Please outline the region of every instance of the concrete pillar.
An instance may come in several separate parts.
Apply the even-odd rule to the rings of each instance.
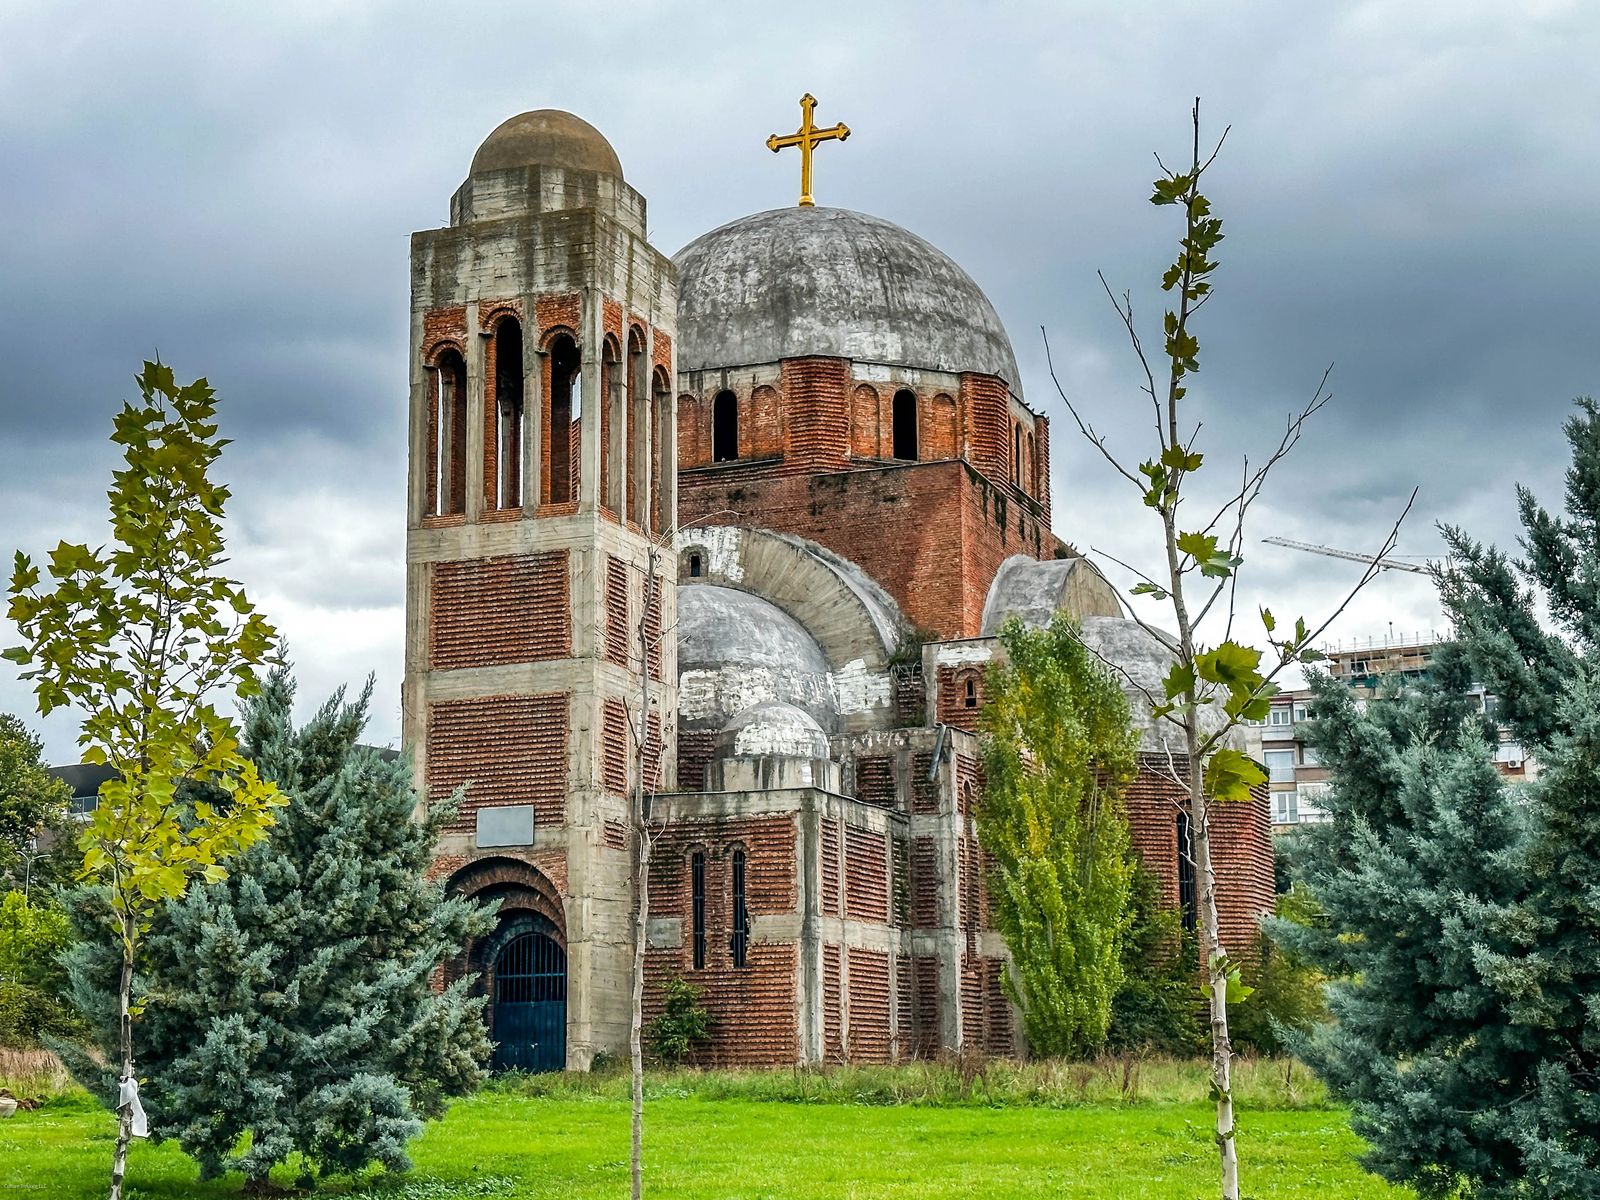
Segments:
[[[468,523],[481,520],[484,507],[484,444],[485,422],[484,385],[484,339],[478,331],[478,303],[471,302],[466,305],[467,434],[466,439],[467,461],[464,511]]]
[[[797,997],[801,1062],[820,1063],[823,1055],[823,995],[820,928],[821,896],[820,860],[821,832],[816,793],[806,796],[799,818],[799,836],[797,842],[798,901],[801,920],[798,946]]]
[[[408,528],[420,526],[426,499],[428,450],[427,441],[430,371],[423,365],[418,347],[422,345],[423,325],[421,314],[413,313],[411,321],[409,379],[409,410],[408,433],[409,458],[407,516]]]
[[[578,512],[595,514],[599,504],[601,426],[602,405],[605,401],[601,386],[601,365],[603,353],[603,305],[600,293],[592,287],[583,289],[581,304],[581,418],[580,483]]]

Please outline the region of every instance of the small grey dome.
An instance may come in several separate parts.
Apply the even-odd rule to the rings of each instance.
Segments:
[[[729,720],[717,737],[716,746],[719,755],[743,757],[772,756],[815,760],[829,758],[829,739],[814,719],[801,709],[781,702],[769,701],[744,709]]]
[[[491,133],[475,154],[470,169],[470,174],[528,166],[549,166],[588,171],[622,178],[621,162],[606,138],[590,124],[570,113],[554,109],[543,109],[523,113],[506,120]]]
[[[815,355],[952,372],[976,372],[1002,377],[1020,397],[1021,388],[1011,343],[989,299],[963,269],[931,244],[889,221],[846,209],[790,207],[755,214],[720,227],[691,242],[673,259],[679,271],[678,369],[690,371],[767,363],[786,358]]]
[[[1008,618],[1015,616],[1034,628],[1044,628],[1061,609],[1081,619],[1092,616],[1122,617],[1125,611],[1116,592],[1089,560],[1079,557],[1039,561],[1020,554],[1005,559],[991,584],[982,617],[981,632],[983,636],[995,636]]]
[[[1140,749],[1148,753],[1171,749],[1176,753],[1182,742],[1182,731],[1167,722],[1153,720],[1150,714],[1150,696],[1164,695],[1163,681],[1176,659],[1176,648],[1129,617],[1086,616],[1081,621],[1083,642],[1097,657],[1118,667],[1112,674],[1128,698],[1133,725],[1140,731]],[[1199,708],[1199,722],[1202,733],[1208,734],[1222,727],[1226,717],[1214,703]]]
[[[678,589],[679,709],[682,727],[720,730],[732,715],[769,700],[791,704],[830,727],[837,721],[837,704],[832,687],[828,662],[816,639],[788,612],[759,596],[727,586],[681,583]]]

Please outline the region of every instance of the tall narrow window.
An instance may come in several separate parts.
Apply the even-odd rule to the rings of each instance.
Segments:
[[[1035,448],[1035,439],[1034,434],[1030,432],[1026,439],[1027,488],[1030,493],[1037,496],[1039,492],[1038,467]]]
[[[1177,817],[1177,875],[1179,899],[1183,928],[1192,931],[1197,925],[1197,902],[1195,876],[1189,814],[1181,811]]]
[[[713,402],[713,462],[731,461],[738,458],[739,428],[737,396],[731,391],[723,391],[716,395]]]
[[[515,317],[505,317],[497,325],[494,339],[496,412],[498,423],[497,453],[498,475],[498,494],[493,498],[495,507],[503,509],[520,507],[523,501],[521,476],[524,418],[523,338],[520,323]]]
[[[749,917],[746,904],[746,855],[742,849],[736,849],[732,857],[732,907],[733,929],[730,941],[730,948],[733,965],[737,968],[746,967],[749,938]]]
[[[918,459],[918,407],[916,394],[908,390],[900,390],[893,396],[892,423],[892,455],[895,459],[914,460]]]
[[[965,708],[974,709],[978,707],[977,683],[975,677],[969,675],[964,682],[963,704]]]
[[[431,514],[452,514],[465,512],[467,437],[467,396],[465,363],[458,351],[449,349],[439,355],[434,371],[434,409],[431,420],[433,441],[431,448],[430,503],[427,508]]]
[[[1022,448],[1022,430],[1020,421],[1013,424],[1013,451],[1011,468],[1012,482],[1020,487],[1022,477],[1021,470]]]
[[[644,507],[649,456],[645,449],[645,433],[648,421],[647,405],[649,388],[648,365],[646,361],[644,335],[636,325],[630,329],[627,348],[626,447],[624,459],[626,479],[625,489],[626,518],[642,526],[647,522]]]
[[[689,572],[690,578],[699,578],[702,574],[702,559],[700,553],[696,552],[690,554],[688,560]]]
[[[599,493],[599,504],[615,515],[622,513],[626,478],[626,383],[620,346],[614,337],[608,335],[603,344],[601,389],[602,407],[600,436],[601,440],[601,469]]]
[[[579,383],[580,356],[576,345],[569,336],[563,334],[556,337],[550,345],[550,422],[546,444],[548,448],[548,502],[565,503],[574,498],[575,473],[572,466],[575,449],[573,427],[578,419],[578,406],[581,402]]]
[[[692,944],[693,966],[695,970],[704,969],[706,960],[705,857],[704,852],[695,852],[691,858],[692,896]]]

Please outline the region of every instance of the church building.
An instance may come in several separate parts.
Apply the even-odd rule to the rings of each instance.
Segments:
[[[816,129],[806,96],[800,133],[768,143],[802,151],[802,203],[745,217],[708,232],[669,258],[648,241],[644,203],[605,137],[574,115],[546,109],[508,119],[478,149],[443,227],[412,235],[405,739],[425,799],[465,793],[434,866],[453,890],[500,903],[497,928],[451,968],[481,980],[499,1066],[578,1068],[627,1050],[634,941],[630,792],[643,785],[653,837],[646,958],[648,1018],[674,976],[697,985],[716,1022],[703,1062],[754,1065],[890,1061],[971,1047],[999,1055],[1026,1051],[1002,982],[1007,949],[991,924],[974,818],[983,783],[976,728],[997,630],[1011,615],[1041,625],[1058,609],[1077,615],[1091,644],[1137,679],[1156,685],[1171,654],[1132,620],[1101,573],[1051,530],[1049,420],[1028,402],[1005,329],[974,279],[937,248],[891,221],[810,201],[810,151],[847,128]],[[1266,794],[1216,811],[1212,834],[1226,947],[1247,956],[1274,895]],[[1195,900],[1179,793],[1150,759],[1127,796],[1135,847],[1189,921]],[[1142,751],[1163,751],[1146,722]]]

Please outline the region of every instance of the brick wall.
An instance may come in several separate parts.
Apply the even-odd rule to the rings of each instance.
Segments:
[[[845,828],[845,913],[848,918],[887,925],[889,919],[889,889],[887,847],[885,837],[847,824]]]
[[[485,697],[429,704],[427,788],[430,799],[443,799],[464,783],[469,787],[451,830],[474,829],[477,808],[493,805],[533,804],[536,827],[549,828],[564,822],[567,784],[568,695],[562,694]]]
[[[441,670],[565,658],[571,654],[571,615],[567,551],[440,562],[434,566],[429,609],[429,668]]]
[[[953,727],[973,732],[978,732],[980,715],[985,696],[985,669],[982,665],[964,664],[959,666],[941,665],[937,670],[936,714],[938,720]]]
[[[703,989],[703,1001],[717,1024],[710,1044],[696,1058],[707,1065],[768,1065],[795,1061],[798,1056],[797,972],[799,951],[793,943],[750,942],[745,967],[734,967],[730,945],[732,929],[732,852],[738,847],[746,852],[746,904],[751,917],[793,913],[798,903],[796,876],[796,829],[791,817],[770,817],[719,821],[714,823],[681,822],[665,831],[656,844],[651,867],[652,912],[658,916],[679,918],[683,933],[681,946],[647,951],[646,1021],[660,1011],[662,987],[676,974]],[[698,850],[705,854],[706,959],[703,969],[693,968],[691,854]]]
[[[885,1063],[890,1061],[890,1034],[891,1028],[889,955],[884,952],[850,947],[848,954],[849,1054],[851,1061]]]
[[[1212,857],[1217,876],[1218,917],[1223,944],[1233,958],[1243,961],[1258,952],[1260,918],[1272,911],[1275,895],[1269,797],[1264,786],[1247,802],[1212,805]],[[1163,904],[1176,908],[1179,903],[1177,817],[1185,792],[1168,777],[1164,756],[1142,755],[1140,772],[1125,794],[1132,845],[1159,880]]]
[[[1047,519],[1009,489],[991,483],[961,462],[949,461],[820,474],[791,474],[791,460],[783,462],[684,471],[680,476],[680,521],[753,525],[807,537],[860,565],[895,598],[913,624],[947,638],[979,635],[987,592],[1001,562],[1012,553],[1053,556],[1055,539],[1047,534]]]

